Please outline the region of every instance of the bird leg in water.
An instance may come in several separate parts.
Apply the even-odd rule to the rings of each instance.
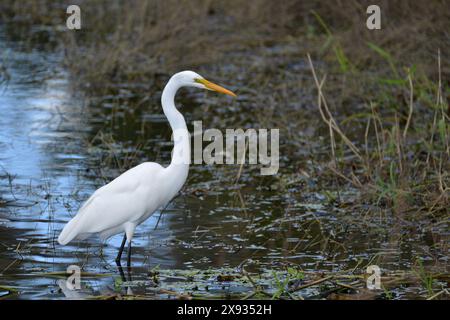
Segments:
[[[120,266],[120,263],[123,250],[125,245],[126,239],[126,235],[125,233],[119,250],[119,251],[115,261],[118,266]]]
[[[117,266],[121,277],[122,282],[131,282],[132,280],[131,274],[129,268],[127,273],[128,277],[128,281],[127,278],[126,279],[125,274],[121,265],[120,264]]]
[[[124,274],[122,266],[119,264],[117,264],[117,267],[119,271],[121,278],[122,282],[126,282],[125,274]]]
[[[131,254],[132,248],[131,244],[131,240],[130,238],[128,245],[128,251],[127,264],[128,270],[130,270],[131,262]]]

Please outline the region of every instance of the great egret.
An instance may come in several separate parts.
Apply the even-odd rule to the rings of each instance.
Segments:
[[[97,233],[103,241],[114,235],[124,232],[122,243],[115,262],[120,265],[120,261],[126,240],[128,244],[128,253],[127,266],[131,266],[131,241],[136,227],[148,218],[157,210],[165,206],[179,191],[187,179],[190,160],[190,137],[184,117],[175,106],[174,100],[176,92],[182,87],[193,87],[211,90],[236,97],[234,93],[205,79],[197,73],[190,71],[183,71],[172,76],[163,91],[161,100],[163,111],[169,122],[174,135],[174,147],[170,165],[164,168],[160,164],[152,162],[145,162],[125,172],[109,183],[95,191],[92,195],[82,206],[75,217],[68,222],[58,237],[58,242],[63,246],[73,240],[83,240]]]

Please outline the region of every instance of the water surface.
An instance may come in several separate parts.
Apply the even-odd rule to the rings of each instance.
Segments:
[[[167,164],[170,159],[170,130],[159,106],[159,86],[150,87],[149,97],[136,96],[132,87],[124,85],[114,94],[87,99],[73,84],[69,72],[64,68],[62,52],[54,47],[35,47],[16,39],[2,26],[0,33],[1,62],[8,72],[8,81],[3,82],[0,88],[0,285],[14,289],[8,298],[50,298],[85,297],[125,291],[118,281],[120,274],[114,260],[121,242],[121,234],[112,238],[105,244],[96,238],[62,247],[55,241],[61,229],[93,191],[137,163],[149,160]],[[358,213],[329,205],[323,193],[304,193],[301,185],[315,183],[297,174],[298,164],[307,165],[307,159],[294,159],[286,155],[282,160],[281,179],[260,177],[257,170],[246,167],[237,183],[235,179],[239,166],[192,166],[187,185],[162,215],[158,212],[137,229],[133,241],[133,280],[137,281],[131,292],[149,297],[166,298],[171,295],[156,293],[150,276],[156,269],[161,270],[162,280],[173,284],[174,291],[196,291],[189,281],[182,285],[177,284],[177,277],[188,278],[189,270],[219,270],[203,279],[213,290],[202,291],[225,297],[230,293],[249,290],[248,286],[224,286],[215,280],[218,273],[238,269],[244,264],[252,271],[282,270],[286,264],[296,265],[306,272],[341,271],[364,266],[375,259],[385,270],[409,270],[414,263],[414,256],[435,250],[435,234],[422,233],[412,226],[388,219],[382,221],[382,226],[367,224],[367,228],[353,222],[361,217]],[[83,279],[83,290],[73,293],[64,288],[61,275],[69,265],[76,265],[93,274]],[[205,98],[197,93],[183,93],[179,102],[187,119],[192,122],[198,114],[192,109]],[[446,264],[446,255],[438,250],[434,252],[436,261]],[[406,287],[395,292],[399,298],[411,295]],[[340,196],[350,201],[356,192],[349,189]],[[36,37],[46,36],[47,32],[37,29],[33,32]],[[435,232],[445,234],[445,229]]]

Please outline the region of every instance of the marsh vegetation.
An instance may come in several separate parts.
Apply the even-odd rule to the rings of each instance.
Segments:
[[[365,27],[365,1],[340,1],[338,5],[308,1],[133,1],[133,5],[119,1],[72,1],[82,9],[82,31],[65,30],[65,4],[53,1],[3,1],[0,5],[0,239],[0,298],[62,298],[70,293],[59,285],[69,264],[81,265],[85,275],[80,298],[116,299],[191,298],[362,299],[448,299],[450,165],[449,46],[450,13],[447,1],[378,1],[383,11],[383,30],[371,31]],[[135,237],[136,257],[132,281],[123,281],[112,262],[121,239],[112,238],[108,247],[95,240],[61,248],[54,242],[58,232],[92,191],[142,161],[170,162],[170,130],[159,105],[161,90],[171,73],[190,68],[237,92],[238,100],[231,102],[203,92],[182,92],[178,102],[188,122],[201,119],[206,128],[280,128],[280,170],[276,176],[261,176],[258,165],[193,165],[185,188],[161,216],[156,215],[139,228]],[[366,267],[374,263],[382,268],[382,291],[365,290]]]

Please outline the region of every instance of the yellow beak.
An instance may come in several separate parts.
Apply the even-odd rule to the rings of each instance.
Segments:
[[[205,79],[195,79],[195,81],[202,84],[209,90],[210,90],[225,94],[235,97],[236,97],[236,94],[229,90],[211,82]]]

